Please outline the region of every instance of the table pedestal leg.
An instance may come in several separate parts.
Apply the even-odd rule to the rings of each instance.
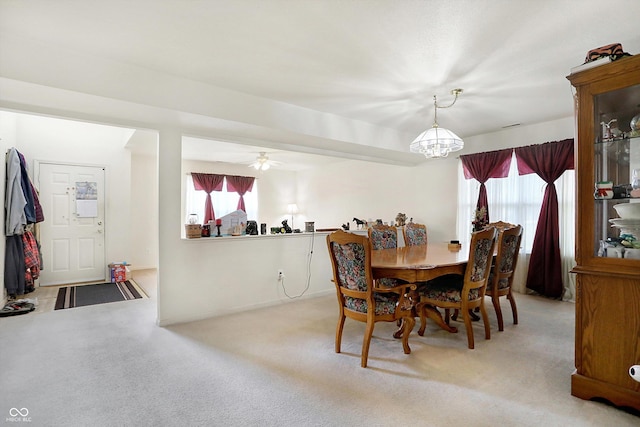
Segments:
[[[434,321],[438,326],[447,331],[451,333],[458,333],[458,328],[448,325],[444,320],[441,314],[436,307],[426,304],[417,308],[420,310],[424,310],[426,317]],[[422,324],[418,332],[419,336],[423,336],[426,324]]]
[[[444,320],[441,314],[436,307],[429,305],[424,305],[425,315],[443,329],[451,333],[458,333],[458,328],[453,326],[448,325]],[[403,321],[398,330],[392,335],[397,339],[402,338],[404,329],[404,323]],[[422,324],[418,332],[419,336],[423,336],[426,324]]]

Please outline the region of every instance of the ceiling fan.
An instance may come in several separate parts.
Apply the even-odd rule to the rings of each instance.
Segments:
[[[260,171],[266,171],[272,166],[280,164],[280,162],[270,160],[266,153],[267,152],[260,152],[255,161],[248,166]]]

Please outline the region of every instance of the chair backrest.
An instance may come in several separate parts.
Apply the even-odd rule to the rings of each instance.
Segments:
[[[513,228],[517,225],[506,222],[502,221],[498,221],[496,222],[489,223],[484,227],[487,228],[494,227],[499,231],[509,228]]]
[[[327,243],[333,270],[333,278],[337,288],[339,295],[343,294],[351,297],[365,300],[373,297],[372,296],[373,283],[371,265],[371,250],[369,239],[365,236],[358,235],[340,230],[332,233],[327,236]]]
[[[493,258],[496,240],[497,230],[493,227],[472,233],[469,257],[465,273],[464,286],[467,292],[472,289],[482,289],[479,293],[479,298],[483,298],[488,280]]]
[[[406,246],[412,246],[427,245],[427,232],[426,225],[413,223],[409,223],[404,226],[403,231],[403,235]]]
[[[509,288],[512,284],[514,276],[514,272],[516,267],[521,243],[523,229],[521,225],[517,225],[510,228],[501,229],[497,238],[497,253],[495,265],[492,271],[492,281],[488,286],[495,291]]]
[[[373,250],[396,248],[397,246],[397,228],[394,226],[378,225],[374,225],[368,229],[368,234]]]

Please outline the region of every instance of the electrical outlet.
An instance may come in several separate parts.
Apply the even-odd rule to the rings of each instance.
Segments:
[[[282,269],[279,269],[278,272],[278,281],[282,281],[284,278],[284,273]]]

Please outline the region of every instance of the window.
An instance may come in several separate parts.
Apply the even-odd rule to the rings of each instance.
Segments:
[[[536,230],[546,184],[537,174],[518,176],[517,161],[513,154],[508,178],[489,179],[486,183],[490,221],[503,221],[523,225],[523,233],[521,253],[525,258],[519,260],[519,269],[523,263],[528,267],[528,255],[531,251]],[[560,238],[560,250],[563,263],[563,281],[565,285],[565,300],[573,300],[573,277],[568,273],[574,265],[575,237],[575,170],[568,170],[555,182],[558,198]],[[461,241],[468,241],[470,236],[480,184],[476,179],[465,180],[461,161],[459,162],[458,183],[458,210],[457,233]],[[514,289],[524,292],[524,285],[518,290],[514,281]]]
[[[187,174],[186,179],[186,201],[185,205],[186,211],[184,216],[187,218],[189,214],[196,213],[201,222],[204,218],[204,207],[207,194],[203,191],[195,191],[193,181],[191,174]],[[239,195],[235,192],[226,192],[226,177],[222,191],[213,191],[211,194],[212,202],[216,218],[219,218],[237,210],[237,206],[239,199]],[[258,218],[258,184],[256,179],[253,185],[252,191],[248,192],[244,195],[245,205],[247,212],[247,219],[254,219]]]

